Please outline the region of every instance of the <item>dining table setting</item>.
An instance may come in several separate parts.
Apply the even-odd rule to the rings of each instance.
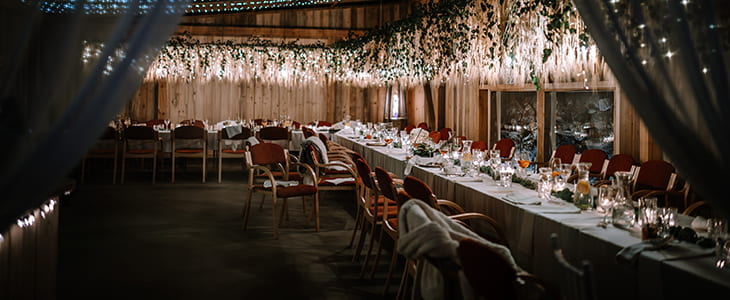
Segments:
[[[560,278],[559,267],[553,256],[550,238],[551,232],[560,235],[564,255],[572,262],[590,261],[594,270],[598,299],[681,299],[730,294],[730,265],[725,265],[725,261],[730,260],[730,241],[727,231],[727,224],[710,236],[704,218],[684,215],[673,210],[654,207],[651,211],[647,205],[636,209],[636,222],[630,226],[613,225],[614,211],[598,203],[599,188],[579,183],[561,182],[560,189],[541,192],[547,179],[561,174],[556,170],[543,174],[520,166],[516,161],[498,162],[490,158],[489,152],[465,155],[461,153],[445,158],[436,145],[431,145],[427,155],[421,156],[413,154],[414,146],[404,138],[402,146],[372,144],[372,136],[367,137],[351,130],[343,130],[333,135],[334,141],[363,155],[369,164],[380,166],[400,177],[413,176],[428,184],[438,198],[456,202],[466,210],[488,214],[503,227],[513,255],[519,264],[556,287]],[[651,221],[639,222],[639,216],[665,220],[652,235],[647,235],[645,227],[652,225]],[[575,205],[576,193],[590,201],[588,205]]]

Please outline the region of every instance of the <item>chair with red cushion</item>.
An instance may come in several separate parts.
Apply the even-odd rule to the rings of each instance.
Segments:
[[[604,177],[603,173],[605,170],[605,166],[608,162],[608,156],[606,152],[600,149],[588,149],[581,152],[579,158],[578,163],[590,163],[589,173],[589,177],[600,180]],[[573,173],[567,181],[572,183],[577,178],[577,174]]]
[[[440,132],[436,131],[434,131],[429,133],[429,137],[434,143],[438,143],[441,139],[441,135]]]
[[[311,198],[312,205],[308,220],[315,219],[315,231],[320,232],[319,216],[318,179],[312,168],[305,164],[290,162],[288,151],[279,145],[271,143],[260,143],[250,147],[249,151],[245,152],[246,160],[250,162],[248,181],[248,196],[243,208],[244,230],[246,229],[250,211],[250,205],[254,193],[260,193],[265,196],[270,195],[272,199],[273,226],[274,238],[279,239],[279,227],[287,210],[287,199],[293,197]],[[301,180],[294,180],[288,176],[291,165],[303,172],[300,176]],[[261,172],[266,175],[267,181],[260,183],[254,182],[255,172]],[[280,215],[277,214],[277,203],[280,198],[283,202]],[[285,175],[280,179],[275,177],[272,171],[277,170]],[[305,184],[303,178],[308,177],[315,179],[312,184]]]
[[[81,177],[80,181],[83,183],[85,179],[85,172],[87,161],[87,159],[91,158],[98,159],[100,158],[113,159],[113,167],[112,184],[116,183],[117,170],[119,150],[119,136],[115,128],[111,127],[107,127],[103,132],[92,149],[87,152],[81,163]]]
[[[441,135],[440,139],[443,140],[449,140],[451,136],[452,132],[452,129],[447,127],[440,129],[439,131]]]
[[[275,127],[271,126],[261,128],[258,134],[258,137],[267,143],[274,143],[279,145],[286,149],[289,149],[289,145],[291,140],[291,136],[288,128],[280,127]]]
[[[577,149],[575,145],[567,144],[565,145],[559,145],[556,149],[552,151],[550,158],[545,162],[534,162],[535,165],[539,167],[542,166],[548,166],[549,162],[551,161],[553,157],[560,158],[562,164],[572,164],[573,161],[577,153]]]
[[[303,135],[305,139],[316,135],[316,132],[312,129],[308,127],[302,127],[302,129]]]
[[[593,186],[599,186],[605,184],[610,184],[612,179],[617,171],[627,171],[633,173],[635,168],[637,167],[634,159],[631,155],[627,154],[615,154],[610,157],[605,165],[605,170],[602,171],[602,175],[601,179],[595,182]]]
[[[218,183],[221,183],[222,177],[222,163],[224,158],[236,158],[244,161],[247,144],[245,140],[252,136],[251,130],[249,128],[236,126],[236,130],[240,128],[241,132],[229,137],[229,131],[226,127],[219,131],[218,142]],[[236,131],[230,130],[235,133]]]
[[[493,145],[492,149],[495,150],[499,150],[500,152],[500,157],[501,157],[503,161],[510,160],[511,160],[514,154],[515,150],[515,144],[513,140],[508,138],[504,138],[499,140]]]
[[[195,126],[181,126],[172,130],[172,146],[171,150],[172,164],[172,177],[171,182],[175,183],[176,163],[176,158],[180,157],[191,158],[200,158],[202,161],[202,182],[206,183],[208,145],[207,144],[207,131],[201,127]]]
[[[579,266],[571,264],[565,257],[562,249],[559,245],[558,237],[557,233],[552,233],[550,237],[554,256],[558,265],[561,277],[559,289],[562,299],[591,300],[597,299],[597,294],[595,289],[594,274],[593,268],[591,262],[587,260],[582,260]]]
[[[635,177],[632,183],[632,199],[636,200],[653,191],[669,191],[673,190],[676,182],[677,175],[674,166],[669,162],[662,160],[649,160],[642,163],[639,167]]]
[[[474,141],[472,144],[471,148],[473,149],[477,149],[483,151],[484,151],[487,149],[487,145],[485,142],[481,141]]]
[[[430,131],[428,124],[426,122],[422,122],[420,123],[415,127],[421,128],[425,130]]]
[[[332,125],[333,124],[327,121],[320,121],[317,123],[317,127],[331,127]]]
[[[122,159],[121,174],[121,183],[124,183],[125,179],[126,161],[127,158],[138,158],[142,159],[147,158],[152,158],[152,183],[156,183],[157,161],[157,157],[160,145],[160,140],[157,131],[151,127],[143,126],[134,126],[124,130],[123,135]]]
[[[416,126],[412,124],[410,124],[405,127],[405,129],[406,133],[410,134],[411,131],[415,128],[416,128]]]
[[[146,126],[149,127],[153,127],[157,125],[165,125],[165,120],[159,119],[153,119],[145,122]]]
[[[187,126],[194,126],[202,128],[205,128],[203,120],[189,119],[188,120],[184,120],[179,123],[179,124]]]

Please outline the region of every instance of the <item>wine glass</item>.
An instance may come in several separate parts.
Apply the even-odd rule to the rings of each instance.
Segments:
[[[530,164],[530,155],[528,152],[524,151],[520,151],[515,155],[519,168],[519,176],[523,176],[525,175],[527,171],[526,171]]]
[[[261,125],[264,127],[266,127],[268,123],[268,120],[267,119],[263,119],[261,122]]]
[[[598,189],[598,203],[599,207],[603,209],[604,213],[603,219],[599,222],[598,226],[606,227],[605,226],[610,223],[608,217],[611,212],[609,211],[613,205],[614,200],[616,196],[617,188],[613,186],[609,185],[601,185]]]
[[[548,163],[548,167],[552,169],[553,170],[552,175],[553,177],[557,177],[560,175],[560,171],[561,159],[558,157],[551,157]]]
[[[318,126],[319,121],[320,120],[316,119],[314,120],[313,121],[314,127],[317,128]]]
[[[449,144],[444,142],[445,143],[440,143],[439,151],[442,157],[445,158],[447,157],[449,152],[450,152],[450,146]]]

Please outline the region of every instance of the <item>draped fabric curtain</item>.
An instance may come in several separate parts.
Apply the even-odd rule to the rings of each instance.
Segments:
[[[0,139],[3,144],[0,157],[0,231],[8,226],[29,209],[37,208],[76,166],[107,125],[132,97],[140,85],[149,65],[175,28],[188,4],[188,0],[134,0],[124,1],[64,0],[60,1],[4,0],[0,4],[0,38],[3,44],[0,54]],[[103,45],[98,52],[89,53],[85,45],[92,43]]]
[[[689,182],[699,195],[719,212],[726,214],[730,211],[730,200],[727,196],[727,175],[720,175],[730,170],[730,85],[728,74],[730,57],[729,52],[730,1],[720,0],[573,0],[592,37],[630,101],[668,158],[676,167],[679,175]]]

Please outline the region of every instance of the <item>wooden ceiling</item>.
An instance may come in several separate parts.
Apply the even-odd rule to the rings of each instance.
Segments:
[[[401,19],[409,14],[411,0],[341,0],[324,5],[307,5],[265,9],[261,9],[200,13],[189,13],[183,16],[177,29],[176,34],[186,33],[197,37],[255,37],[268,39],[289,41],[294,40],[314,42],[321,42],[328,44],[347,37],[351,34],[360,35],[383,24]],[[233,1],[221,1],[219,2],[203,2],[207,5],[212,4],[223,4],[231,6]],[[302,3],[311,3],[303,1],[298,1]],[[252,3],[257,1],[245,2]]]

